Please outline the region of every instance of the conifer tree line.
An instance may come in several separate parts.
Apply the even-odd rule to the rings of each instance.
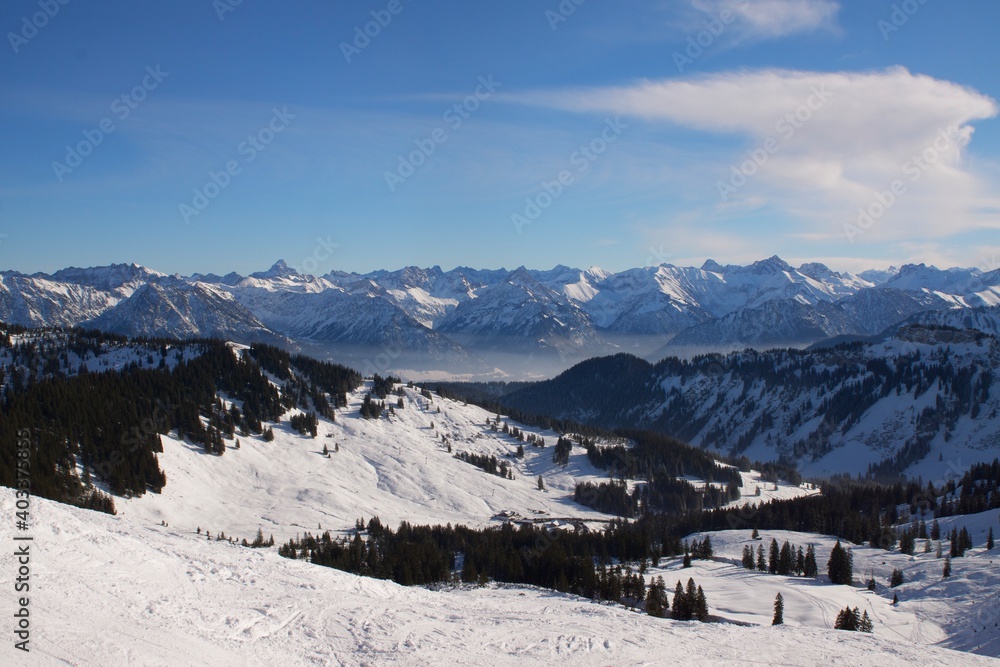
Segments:
[[[744,546],[741,563],[744,568],[784,576],[793,575],[814,578],[818,575],[818,570],[814,545],[808,545],[806,550],[791,544],[786,540],[779,549],[777,539],[772,539],[766,561],[763,544],[759,544],[756,552],[750,544]]]
[[[403,585],[419,585],[447,582],[484,583],[488,581],[534,585],[595,599],[642,607],[653,616],[668,616],[680,620],[708,620],[708,604],[704,591],[690,578],[685,589],[679,581],[671,600],[661,576],[653,579],[647,588],[642,574],[612,563],[624,556],[630,561],[646,561],[636,557],[642,550],[640,545],[631,543],[612,526],[608,535],[600,533],[552,535],[543,528],[529,525],[514,528],[511,524],[480,530],[457,526],[419,527],[403,522],[395,532],[374,518],[366,524],[359,519],[353,535],[334,539],[328,531],[317,537],[307,533],[280,546],[280,555],[375,578],[390,579]],[[657,552],[651,562],[657,564],[661,555]]]
[[[953,528],[950,535],[950,557],[955,558],[964,557],[967,550],[974,547],[971,536],[966,528],[963,526],[960,532],[957,528]]]
[[[834,629],[869,633],[873,633],[873,624],[866,610],[862,615],[857,607],[852,609],[848,607],[839,612],[834,625]]]
[[[455,458],[466,462],[479,468],[492,475],[495,475],[505,479],[514,480],[513,470],[506,461],[498,460],[494,455],[484,455],[468,452],[462,452],[455,454]]]
[[[114,501],[91,485],[98,480],[106,483],[112,494],[126,497],[161,491],[168,480],[154,455],[162,451],[159,434],[173,433],[218,455],[239,435],[260,434],[273,441],[273,430],[265,422],[277,423],[285,410],[298,404],[306,408],[323,406],[314,397],[344,397],[362,378],[350,369],[297,356],[292,358],[279,349],[257,345],[246,355],[236,354],[225,342],[217,340],[169,341],[146,339],[131,341],[122,337],[80,330],[48,332],[33,344],[0,349],[0,357],[26,359],[31,367],[39,360],[38,373],[24,372],[21,383],[13,382],[10,364],[3,372],[0,406],[0,484],[13,487],[17,441],[27,434],[31,444],[32,491],[37,496],[113,513]],[[66,364],[69,353],[84,360],[111,350],[127,350],[142,360],[108,372],[88,372],[86,366]],[[277,379],[285,381],[288,392],[279,391],[262,371],[259,357]],[[299,418],[305,431],[312,432],[317,417],[307,414]],[[48,364],[51,373],[42,373],[41,352],[58,361]],[[222,392],[233,401],[227,408],[218,396]],[[1,339],[4,346],[10,343],[9,332]],[[7,326],[5,332],[22,331]]]
[[[530,584],[593,598],[598,590],[600,570],[616,563],[645,561],[657,566],[661,558],[679,555],[682,549],[680,540],[668,537],[667,543],[653,543],[652,536],[637,534],[631,525],[616,521],[611,522],[606,531],[581,532],[557,530],[529,524],[474,529],[462,526],[415,526],[403,521],[396,531],[383,525],[376,517],[366,523],[359,521],[352,536],[335,539],[327,532],[320,536],[308,534],[283,544],[279,553],[287,557],[297,558],[359,574],[392,580],[403,585],[417,585],[449,581],[461,555],[460,579],[467,582],[492,581]]]

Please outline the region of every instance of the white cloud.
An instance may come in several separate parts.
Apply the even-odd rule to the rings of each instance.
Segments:
[[[736,41],[755,41],[782,37],[794,34],[812,32],[822,29],[834,29],[840,5],[833,0],[691,0],[692,7],[698,14],[698,21],[718,19],[728,10],[734,15]]]
[[[1000,227],[995,211],[1000,207],[1000,194],[966,166],[964,158],[973,136],[973,122],[996,117],[999,108],[993,99],[969,88],[896,68],[883,71],[826,73],[767,69],[716,74],[696,78],[638,82],[623,86],[536,93],[519,97],[519,101],[583,113],[615,114],[722,136],[721,152],[711,174],[701,174],[721,189],[740,181],[733,169],[754,173],[745,182],[714,201],[717,213],[731,215],[767,204],[802,222],[801,233],[823,233],[843,237],[843,226],[856,220],[858,207],[867,207],[896,180],[906,189],[861,237],[867,242],[884,242],[915,234],[942,239],[957,232]],[[766,155],[760,166],[746,161]]]

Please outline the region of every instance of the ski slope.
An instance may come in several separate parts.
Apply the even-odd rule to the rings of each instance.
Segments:
[[[991,665],[997,661],[916,643],[793,625],[778,628],[674,622],[535,588],[497,587],[442,591],[403,587],[279,557],[273,550],[254,550],[192,536],[173,527],[136,524],[127,517],[89,512],[34,498],[30,654],[14,654],[10,645],[3,648],[4,665],[491,665],[653,665],[676,661],[692,665],[842,665],[846,666]],[[0,511],[6,518],[14,515],[14,491],[0,487]],[[0,564],[4,572],[14,571],[13,552],[4,549]],[[10,619],[13,595],[4,595],[2,613]],[[710,602],[722,595],[706,586]],[[785,618],[796,614],[792,604]],[[762,592],[760,605],[769,605]]]
[[[1000,549],[984,550],[989,526],[1000,536],[1000,511],[993,510],[980,514],[940,519],[944,556],[949,554],[948,534],[952,527],[968,529],[977,547],[967,552],[966,557],[952,559],[952,577],[942,579],[943,559],[936,558],[936,540],[928,554],[923,552],[924,541],[918,539],[914,556],[843,542],[853,553],[855,586],[833,586],[825,575],[830,553],[837,539],[820,534],[760,530],[760,540],[752,540],[750,529],[695,534],[689,539],[711,538],[715,555],[712,561],[693,561],[691,568],[681,569],[681,559],[661,563],[665,567],[648,569],[647,580],[662,574],[670,592],[678,579],[685,584],[690,576],[705,589],[712,613],[731,621],[770,625],[776,593],[784,597],[784,624],[795,627],[832,628],[838,612],[848,606],[867,612],[874,622],[874,636],[907,644],[936,645],[1000,658]],[[763,545],[766,558],[772,539],[804,548],[814,544],[820,577],[816,580],[793,576],[787,577],[745,570],[740,563],[744,545]],[[903,569],[904,584],[894,589],[887,587],[893,568]],[[862,585],[873,575],[878,585],[873,593]],[[899,597],[899,605],[892,606],[893,594]]]
[[[607,480],[607,473],[590,465],[585,450],[576,446],[565,469],[551,462],[557,433],[518,426],[545,438],[547,447],[537,448],[486,426],[486,419],[497,417],[481,408],[438,397],[426,400],[417,389],[404,387],[404,407],[388,418],[365,420],[358,414],[371,382],[349,395],[349,406],[338,411],[336,423],[321,418],[317,437],[304,436],[290,429],[288,412],[274,429],[275,441],[266,443],[261,437],[240,437],[240,450],[230,446],[222,457],[205,454],[199,446],[161,435],[164,452],[158,456],[168,481],[162,492],[131,499],[116,499],[118,514],[142,525],[167,523],[173,528],[193,533],[199,529],[250,540],[259,528],[279,542],[307,531],[352,529],[357,519],[378,516],[384,524],[395,527],[404,520],[416,525],[457,524],[480,526],[498,523],[492,518],[503,511],[531,519],[575,519],[598,522],[612,518],[571,501],[576,482]],[[513,466],[513,481],[489,474],[453,456],[462,451],[495,456]],[[518,444],[524,444],[524,459],[515,458]],[[537,488],[537,476],[542,475],[545,491]],[[385,406],[395,406],[396,396],[388,397]],[[451,443],[451,455],[442,434]],[[322,455],[326,445],[330,457]]]

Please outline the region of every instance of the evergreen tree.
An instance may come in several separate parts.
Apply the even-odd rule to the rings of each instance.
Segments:
[[[777,566],[777,573],[780,575],[786,576],[790,574],[793,566],[793,554],[792,549],[788,541],[785,541],[780,551]]]
[[[904,583],[904,577],[902,569],[896,568],[892,571],[890,582],[890,587],[893,588],[900,586]]]
[[[665,617],[667,609],[667,596],[665,588],[665,583],[662,576],[658,576],[650,584],[646,598],[645,603],[647,613],[656,617]]]
[[[713,558],[714,554],[714,549],[711,541],[710,536],[706,535],[700,546],[700,552],[698,556],[700,559],[709,560]]]
[[[862,621],[862,617],[857,607],[853,609],[847,607],[839,613],[834,625],[834,629],[853,631],[857,631],[861,629]]]
[[[683,620],[685,609],[685,591],[679,580],[675,587],[674,595],[671,608],[672,618],[676,620]]]
[[[758,545],[757,556],[757,570],[763,572],[767,571],[767,563],[765,559],[763,545]]]
[[[780,551],[776,539],[772,539],[769,552],[768,571],[771,574],[776,574],[778,571]]]
[[[952,572],[951,561],[951,556],[946,557],[943,569],[943,578],[949,578]]]
[[[987,550],[994,550],[995,546],[993,531],[992,527],[990,527],[988,535],[987,542],[986,546]]]
[[[707,599],[701,586],[698,585],[697,590],[694,607],[694,615],[696,619],[702,622],[707,621],[709,614]]]
[[[742,559],[742,564],[744,568],[750,570],[754,570],[755,568],[754,556],[752,548],[750,545],[745,545],[744,547]]]
[[[866,610],[863,614],[858,624],[858,631],[871,634],[873,631],[873,624]],[[856,615],[856,609],[855,612]]]
[[[774,613],[772,621],[772,625],[783,625],[783,596],[778,592],[774,601]]]
[[[844,585],[851,585],[853,578],[853,572],[852,555],[842,547],[841,542],[838,540],[831,553],[830,559],[828,563],[828,574],[832,583]]]
[[[814,578],[818,575],[818,568],[814,546],[810,544],[807,548],[804,566],[804,576]]]

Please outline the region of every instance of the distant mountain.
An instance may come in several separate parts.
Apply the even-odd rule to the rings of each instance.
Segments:
[[[269,330],[249,311],[234,299],[232,295],[218,287],[199,282],[191,283],[179,278],[162,278],[139,287],[130,297],[92,320],[82,323],[86,326],[133,337],[187,338],[210,337],[247,342],[289,343],[287,339]]]
[[[886,287],[862,289],[854,295],[835,302],[819,300],[812,304],[796,299],[770,300],[759,306],[744,308],[685,330],[650,357],[661,358],[682,349],[703,352],[741,349],[746,347],[761,348],[788,346],[801,347],[834,337],[873,335],[922,311],[951,308],[950,302],[932,293],[903,291]]]
[[[438,330],[473,348],[497,349],[526,352],[545,351],[568,353],[584,352],[599,348],[602,342],[586,313],[573,303],[569,303],[556,291],[542,284],[528,271],[522,267],[507,276],[505,280],[482,289],[475,298],[462,302],[440,322]]]
[[[49,276],[42,274],[36,274],[37,277],[47,278],[54,282],[73,284],[92,287],[102,291],[109,292],[120,298],[128,298],[138,288],[150,281],[165,277],[166,275],[133,263],[131,264],[116,264],[105,267],[87,268],[81,268],[71,267],[57,271]]]
[[[43,276],[27,276],[14,272],[0,273],[0,321],[27,326],[43,327],[60,326],[75,326],[108,310],[117,304],[121,297],[89,285],[59,282]]]
[[[868,337],[924,311],[960,309],[1000,304],[1000,272],[983,273],[975,269],[939,269],[918,264],[851,275],[814,262],[794,267],[777,256],[743,266],[707,261],[699,268],[662,265],[611,273],[595,267],[584,270],[561,265],[547,270],[414,267],[363,274],[337,271],[321,276],[302,275],[280,260],[267,270],[244,275],[195,274],[189,277],[169,276],[135,264],[63,269],[52,274],[0,273],[0,320],[32,326],[73,326],[85,323],[131,333],[150,332],[180,336],[216,333],[244,343],[269,335],[312,346],[313,353],[389,359],[393,368],[423,368],[461,374],[508,370],[534,378],[557,372],[586,357],[627,350],[648,358],[777,346],[803,347],[836,337]]]

